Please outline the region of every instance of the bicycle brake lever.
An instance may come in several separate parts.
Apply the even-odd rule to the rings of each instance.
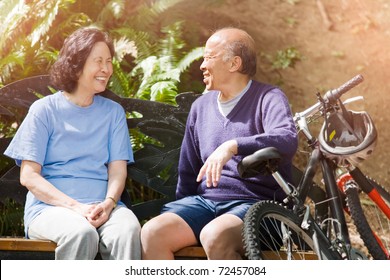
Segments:
[[[364,100],[364,97],[362,96],[355,96],[357,97],[353,97],[346,99],[347,100],[343,101],[343,105],[346,105],[357,101]]]

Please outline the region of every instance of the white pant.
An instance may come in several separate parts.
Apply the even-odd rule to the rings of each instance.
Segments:
[[[55,251],[55,259],[70,259],[75,260],[94,259],[99,251],[102,259],[116,259],[120,260],[137,259],[141,259],[140,231],[141,227],[137,218],[132,211],[127,208],[122,206],[117,206],[112,212],[108,221],[97,229],[90,224],[83,216],[71,210],[61,207],[50,207],[45,210],[31,222],[28,231],[29,238],[34,239],[39,239],[50,240],[57,243],[57,247]]]

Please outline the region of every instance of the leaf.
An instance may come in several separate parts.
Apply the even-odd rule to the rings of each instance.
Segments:
[[[137,58],[137,49],[134,41],[130,41],[130,40],[123,36],[118,40],[114,40],[115,51],[117,60],[120,62],[122,61],[125,55],[129,54],[133,56],[135,58]]]
[[[277,51],[275,59],[273,61],[272,65],[274,69],[285,69],[289,67],[294,67],[296,62],[301,60],[301,55],[299,51],[295,48],[291,47],[284,50],[281,50]]]
[[[188,53],[180,60],[178,64],[178,69],[181,71],[179,72],[183,72],[188,69],[191,64],[195,61],[201,59],[203,56],[204,51],[204,47],[198,47],[193,49]]]
[[[36,4],[36,7],[32,7],[32,10],[36,10],[36,17],[38,18],[42,18],[42,19],[34,29],[30,36],[31,46],[32,47],[41,40],[42,37],[46,35],[53,23],[58,13],[60,4],[61,4],[61,1],[54,1],[54,6],[44,10],[42,9],[41,8],[39,4]],[[51,3],[49,1],[48,5],[53,3]]]
[[[162,102],[170,104],[175,104],[175,97],[177,94],[177,88],[174,82],[172,81],[161,81],[156,83],[151,86],[151,100],[154,101]]]

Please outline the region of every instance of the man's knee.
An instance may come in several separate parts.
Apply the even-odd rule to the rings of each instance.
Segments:
[[[187,225],[185,221],[177,215],[172,213],[164,213],[154,218],[149,221],[142,227],[141,234],[141,241],[143,244],[147,242],[152,242],[162,244],[192,243],[196,242],[194,235],[191,228]]]
[[[220,230],[215,228],[213,224],[209,224],[204,227],[200,233],[200,234],[199,238],[202,245],[206,251],[207,252],[208,250],[212,250],[222,242],[218,242],[216,241],[220,240],[220,234],[221,234]]]
[[[215,220],[206,225],[202,230],[200,234],[200,241],[206,252],[211,251],[236,251],[240,248],[242,243],[241,238],[242,222],[235,217],[232,219],[228,217],[224,217],[228,219],[221,219]]]
[[[144,243],[154,241],[162,234],[163,228],[160,222],[159,223],[157,218],[150,219],[147,223],[142,226],[141,233],[141,242]]]

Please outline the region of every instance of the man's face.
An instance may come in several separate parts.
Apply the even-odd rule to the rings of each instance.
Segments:
[[[204,81],[207,90],[221,90],[221,87],[229,77],[229,60],[224,61],[223,57],[227,52],[222,48],[225,41],[222,37],[215,33],[206,43],[204,53],[204,58],[202,63],[200,69],[203,73]]]

